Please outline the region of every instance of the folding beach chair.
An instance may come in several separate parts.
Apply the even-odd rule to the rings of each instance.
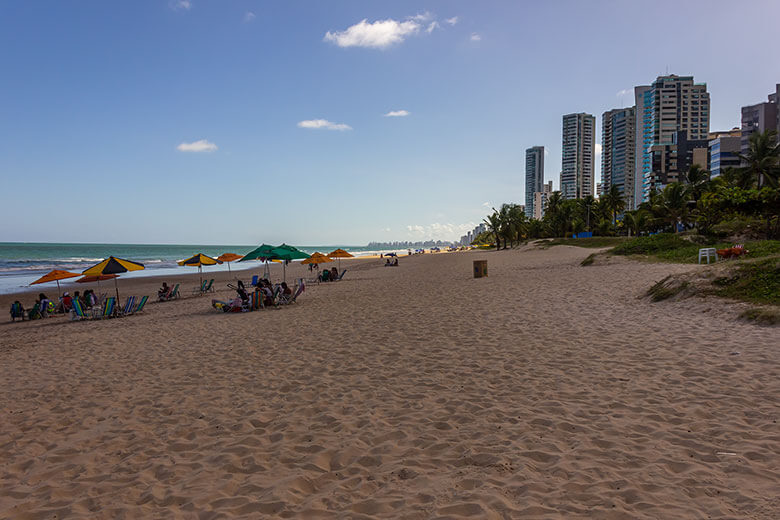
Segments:
[[[250,285],[252,286],[256,286],[258,285],[259,277],[258,275],[254,275],[252,278]]]
[[[337,279],[339,282],[342,279],[347,271],[347,269],[344,269],[340,275]]]
[[[203,292],[214,292],[213,285],[214,279],[210,279],[207,284],[204,285]]]
[[[179,289],[180,285],[180,284],[177,283],[174,287],[169,297],[167,298],[168,300],[181,298],[180,297]]]
[[[134,314],[143,312],[144,307],[149,297],[147,296],[143,296],[139,302],[137,306],[132,312]]]
[[[135,301],[136,297],[134,296],[130,296],[127,300],[125,306],[121,309],[120,314],[120,315],[125,316],[130,315],[132,312],[135,305]]]
[[[23,307],[20,302],[15,302],[11,304],[10,312],[12,320],[13,321],[20,317],[23,322],[25,318],[25,312]]]
[[[70,313],[70,319],[73,321],[81,320],[90,319],[90,315],[87,315],[80,301],[76,298],[74,298],[72,307]]]
[[[111,318],[114,314],[116,303],[116,297],[108,297],[105,302],[104,308],[102,313],[97,317],[101,319],[106,318]]]
[[[205,292],[205,287],[207,283],[205,280],[201,282],[200,286],[192,288],[192,292],[194,294],[201,294]]]

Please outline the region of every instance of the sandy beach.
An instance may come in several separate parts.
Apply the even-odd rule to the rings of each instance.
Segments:
[[[220,314],[210,307],[211,296],[188,297],[198,280],[196,270],[179,276],[186,299],[148,305],[143,315],[102,321],[70,322],[65,317],[11,324],[6,313],[0,329],[0,519],[221,518],[428,518],[780,519],[780,431],[778,330],[736,321],[741,305],[711,298],[654,303],[641,296],[651,284],[669,274],[705,267],[615,260],[607,265],[579,266],[593,250],[564,246],[543,250],[528,246],[518,250],[423,255],[400,259],[400,268],[383,268],[379,259],[342,261],[348,272],[341,282],[308,287],[295,305],[252,313]],[[120,280],[120,294],[155,295],[162,278]],[[476,258],[489,260],[489,278],[473,279],[471,265]],[[218,274],[216,298],[230,296],[227,273]],[[288,281],[305,274],[303,266],[288,269]],[[15,295],[0,297],[5,313]]]

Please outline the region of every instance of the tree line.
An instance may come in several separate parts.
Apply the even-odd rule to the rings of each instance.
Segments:
[[[711,178],[710,172],[695,164],[684,174],[682,181],[668,184],[660,191],[651,191],[647,200],[632,211],[625,211],[625,202],[617,186],[611,186],[607,192],[597,199],[591,195],[578,199],[564,199],[559,191],[549,194],[542,220],[527,218],[520,204],[504,203],[484,220],[489,230],[475,239],[474,243],[494,243],[497,249],[506,248],[528,239],[562,237],[585,231],[601,236],[634,236],[646,233],[667,232],[678,233],[682,230],[696,230],[699,234],[713,236],[741,235],[746,233],[769,239],[780,238],[780,146],[775,130],[751,134],[747,153],[739,155],[743,166],[724,169],[721,175]]]

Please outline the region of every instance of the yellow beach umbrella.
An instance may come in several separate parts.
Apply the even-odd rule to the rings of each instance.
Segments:
[[[224,253],[216,259],[222,262],[227,263],[229,272],[230,272],[230,262],[238,260],[242,258],[242,255],[231,253]]]
[[[351,258],[355,256],[351,254],[350,253],[343,249],[339,248],[329,253],[328,254],[327,256],[331,258],[337,258],[339,259],[339,263],[338,267],[340,271],[340,259],[343,258]]]
[[[52,271],[43,276],[29,285],[32,285],[46,283],[53,281],[56,281],[58,289],[58,293],[61,297],[61,294],[59,280],[71,278],[80,276],[79,274],[70,272],[63,270],[52,270]]]
[[[332,262],[333,260],[327,256],[318,252],[314,252],[309,258],[305,259],[300,263],[305,264],[318,264],[323,263]]]
[[[212,265],[221,264],[222,261],[208,256],[201,253],[199,253],[187,259],[176,262],[182,266],[197,266],[199,270],[201,287],[203,285],[202,276],[202,265]]]
[[[81,273],[86,276],[95,276],[113,274],[119,274],[127,272],[141,270],[145,269],[144,265],[140,263],[114,257],[110,257],[91,267]],[[117,278],[114,278],[118,306],[119,300]]]

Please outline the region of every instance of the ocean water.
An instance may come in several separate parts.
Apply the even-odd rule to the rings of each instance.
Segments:
[[[60,269],[79,273],[110,256],[136,261],[144,264],[146,270],[123,274],[122,277],[180,274],[198,271],[194,268],[178,266],[177,261],[187,258],[195,254],[200,253],[215,257],[227,252],[242,254],[250,252],[259,245],[189,245],[95,244],[51,243],[16,243],[0,242],[0,293],[9,293],[29,288],[29,284],[44,274],[54,269]],[[367,247],[336,245],[334,246],[295,246],[308,253],[318,251],[326,253],[340,247],[359,257],[388,251],[371,250]],[[230,270],[256,269],[260,264],[256,262],[231,262]],[[227,264],[205,267],[204,272],[228,270]],[[68,284],[67,280],[59,283]],[[48,285],[40,285],[44,288]]]

